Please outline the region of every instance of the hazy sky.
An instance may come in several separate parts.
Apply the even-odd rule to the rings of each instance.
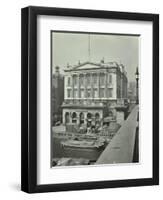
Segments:
[[[52,32],[52,60],[53,72],[55,72],[54,68],[57,64],[60,68],[60,72],[64,73],[63,71],[66,67],[68,62],[70,66],[78,64],[79,60],[82,62],[90,61],[99,63],[102,58],[104,58],[105,62],[110,62],[115,61],[124,64],[127,74],[129,81],[135,81],[135,72],[139,62],[138,60],[139,40],[139,36],[117,35],[110,35],[94,34],[90,34],[90,59],[89,56],[89,35],[81,33],[70,33]]]

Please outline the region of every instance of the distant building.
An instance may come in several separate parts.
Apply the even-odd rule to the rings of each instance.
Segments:
[[[52,91],[51,89],[52,93],[51,92],[52,100],[51,104],[52,112],[52,122],[53,126],[57,121],[62,121],[62,111],[61,106],[63,102],[64,98],[64,79],[63,75],[61,75],[59,71],[59,67],[57,66],[55,70],[56,70],[54,74],[52,76]]]
[[[120,65],[115,62],[110,62],[104,63],[103,60],[99,63],[95,63],[91,62],[79,63],[77,66],[71,67],[69,65],[65,71],[64,92],[64,101],[62,105],[63,111],[62,115],[64,124],[70,123],[81,124],[89,124],[100,123],[104,118],[109,116],[117,119],[117,108],[120,111],[124,109],[127,98],[127,86],[128,82],[127,78],[127,74],[123,65]]]
[[[133,81],[131,82],[129,82],[128,87],[128,98],[130,102],[131,103],[135,103],[136,101],[136,80],[135,82]]]

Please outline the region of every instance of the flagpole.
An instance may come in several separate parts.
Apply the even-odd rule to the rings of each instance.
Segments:
[[[88,60],[90,63],[91,58],[90,60],[90,32],[88,35]]]

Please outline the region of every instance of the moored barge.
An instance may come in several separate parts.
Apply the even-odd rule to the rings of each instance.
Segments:
[[[82,158],[86,158],[90,160],[97,160],[97,159],[104,149],[105,145],[104,141],[94,140],[95,141],[79,140],[66,140],[68,141],[61,142],[61,144],[64,150],[64,152],[67,157]]]

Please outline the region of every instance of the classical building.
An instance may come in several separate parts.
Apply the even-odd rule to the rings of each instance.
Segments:
[[[52,123],[54,126],[57,121],[62,121],[62,110],[61,106],[63,102],[64,98],[64,78],[62,74],[60,74],[58,65],[55,69],[55,73],[52,76],[52,82],[51,97],[52,95],[51,101],[51,105],[52,111],[51,109],[52,115]]]
[[[108,117],[117,118],[117,109],[124,108],[125,106],[125,100],[127,100],[127,75],[124,67],[122,64],[120,65],[115,62],[105,62],[105,64],[103,60],[99,63],[95,63],[91,62],[79,63],[77,66],[71,67],[69,65],[65,71],[64,82],[64,101],[62,105],[63,112],[62,113],[63,120],[62,120],[64,124],[71,123],[82,124],[101,123],[104,118]]]

